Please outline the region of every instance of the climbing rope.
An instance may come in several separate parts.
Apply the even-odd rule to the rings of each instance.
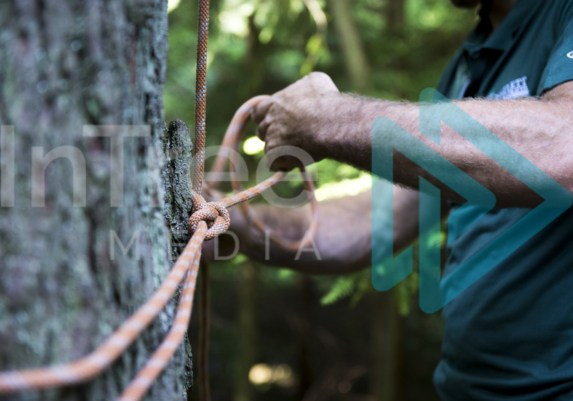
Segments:
[[[192,280],[189,285],[194,288],[197,272],[195,259],[201,248],[201,244],[207,232],[207,224],[201,224],[178,259],[165,280],[148,301],[142,306],[126,321],[100,346],[90,354],[72,363],[51,367],[0,373],[0,394],[32,389],[40,389],[75,384],[92,379],[112,364],[139,336],[142,332],[155,318],[173,296],[187,273],[190,272],[188,277]]]
[[[209,0],[199,0],[198,11],[197,44],[196,73],[195,119],[195,140],[194,145],[195,149],[194,160],[194,171],[192,181],[192,185],[193,191],[197,194],[201,194],[201,190],[203,178],[205,150],[205,129],[206,107],[206,86],[207,64],[208,29],[209,25]],[[197,210],[194,201],[193,211]]]
[[[262,101],[270,97],[265,95],[252,98],[243,104],[236,112],[230,123],[223,139],[221,147],[210,173],[212,184],[204,183],[205,192],[210,193],[221,180],[225,165],[229,160],[229,170],[232,177],[231,181],[233,189],[240,194],[242,190],[241,183],[236,170],[239,155],[238,148],[246,128],[251,119],[251,111]],[[297,251],[310,245],[318,229],[318,203],[314,195],[314,187],[312,179],[304,167],[300,167],[304,187],[308,193],[311,209],[311,224],[302,239],[293,241],[280,236],[265,227],[262,221],[252,211],[246,202],[239,203],[239,207],[246,220],[268,236],[271,240],[282,248]],[[284,178],[284,173],[277,173],[276,177]]]
[[[192,190],[193,207],[189,221],[189,230],[194,233],[164,281],[147,302],[129,318],[100,346],[86,356],[73,362],[51,367],[4,372],[0,372],[0,395],[26,390],[34,390],[78,384],[92,379],[101,373],[123,354],[165,307],[185,278],[175,318],[169,333],[141,370],[120,396],[120,401],[136,401],[142,398],[166,366],[182,342],[190,320],[201,252],[202,243],[223,233],[229,228],[230,218],[227,208],[241,204],[259,195],[285,177],[287,173],[279,172],[251,188],[215,202],[207,202],[201,194],[204,166],[207,48],[209,15],[209,0],[199,0],[195,126],[195,148]],[[241,107],[233,119],[223,142],[236,148],[250,116],[250,111],[262,98],[254,98]],[[296,245],[303,245],[312,239],[317,227],[317,214],[316,201],[312,195],[313,223],[302,241],[286,242],[275,236],[270,236],[276,242],[290,248]],[[264,225],[244,206],[242,211],[259,229],[264,229]],[[223,147],[223,152],[219,154],[213,171],[221,171],[227,156]],[[312,183],[307,173],[303,171],[306,188],[312,192]],[[234,179],[233,187],[240,191],[240,183]]]
[[[179,301],[179,304],[174,322],[167,336],[145,365],[120,396],[118,401],[123,401],[140,400],[165,368],[183,340],[189,324],[193,302],[195,288],[201,253],[199,246],[195,251],[193,256],[193,261],[188,272]],[[206,232],[204,222],[197,231],[197,235],[193,240],[199,245]]]

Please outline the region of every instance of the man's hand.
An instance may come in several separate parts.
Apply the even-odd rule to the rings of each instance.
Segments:
[[[265,151],[270,158],[285,154],[283,147],[288,146],[298,147],[310,154],[314,162],[324,158],[324,145],[326,133],[324,127],[329,118],[329,103],[334,98],[338,98],[341,94],[329,76],[323,73],[311,73],[258,105],[252,112],[252,118],[259,126],[257,132],[258,137],[266,142]],[[302,162],[290,152],[285,152],[289,155],[277,158],[270,167],[274,170],[290,170],[303,164],[309,164],[305,161]]]

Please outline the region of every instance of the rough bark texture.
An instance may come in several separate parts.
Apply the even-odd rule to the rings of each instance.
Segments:
[[[152,293],[169,270],[169,234],[164,222],[161,180],[163,119],[162,88],[165,74],[167,37],[166,0],[13,0],[0,2],[0,123],[14,127],[15,181],[14,206],[9,207],[10,196],[3,186],[0,223],[0,370],[27,368],[71,361],[88,353],[98,345]],[[17,394],[6,398],[12,400],[113,400],[136,373],[169,329],[175,307],[172,303],[142,336],[110,369],[91,383],[67,388]],[[43,147],[43,155],[61,146],[74,146],[85,156],[87,198],[86,207],[74,207],[72,191],[72,165],[65,156],[48,163],[45,173],[45,207],[32,207],[33,170],[31,161],[32,147]],[[90,125],[150,125],[150,137],[128,137],[123,140],[124,207],[111,207],[110,188],[112,177],[117,177],[120,152],[111,152],[113,137],[84,137],[83,126]],[[185,400],[186,375],[184,351],[182,346],[173,361],[151,390],[148,400]],[[114,232],[125,247],[135,235],[134,243],[125,255],[113,237]],[[6,176],[10,176],[10,159],[3,154],[0,161]]]
[[[166,156],[166,162],[162,171],[163,188],[165,189],[165,200],[164,213],[170,230],[173,260],[177,259],[190,238],[190,234],[188,230],[188,221],[193,205],[191,191],[191,176],[190,176],[193,147],[190,130],[183,121],[177,119],[170,122],[163,139],[163,149]]]
[[[192,235],[188,229],[188,221],[193,205],[191,191],[191,173],[192,151],[193,147],[190,130],[183,121],[177,119],[170,122],[168,128],[164,131],[163,142],[163,153],[165,157],[165,162],[161,171],[162,186],[164,190],[164,216],[169,229],[171,248],[171,258],[174,262],[179,256]],[[192,351],[190,342],[188,338],[184,341],[187,357],[187,377],[186,384],[188,397],[190,397],[191,389],[194,384]]]

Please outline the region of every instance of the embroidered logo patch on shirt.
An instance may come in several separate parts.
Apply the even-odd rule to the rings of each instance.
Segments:
[[[487,97],[497,100],[511,100],[529,96],[530,92],[526,82],[527,78],[525,75],[524,77],[514,80],[504,86],[500,92],[496,94],[492,93]]]

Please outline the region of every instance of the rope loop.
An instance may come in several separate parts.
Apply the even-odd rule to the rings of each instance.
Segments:
[[[201,221],[205,221],[207,225],[208,229],[205,239],[206,240],[212,239],[227,231],[230,225],[230,217],[229,213],[224,205],[218,202],[208,202],[200,195],[192,191],[193,203],[193,210],[188,222],[189,229],[192,233],[196,231]]]
[[[225,134],[220,151],[210,172],[217,177],[225,169],[225,165],[229,162],[229,168],[233,178],[231,182],[236,194],[245,194],[251,190],[242,191],[241,182],[234,174],[233,167],[238,165],[238,152],[228,153],[229,149],[237,150],[247,125],[251,120],[251,111],[260,103],[270,97],[265,95],[252,98],[243,104],[236,112]],[[317,232],[319,219],[318,202],[314,194],[314,187],[312,179],[303,166],[300,170],[305,188],[310,195],[309,200],[311,208],[311,222],[305,235],[299,240],[293,240],[282,237],[267,229],[263,221],[252,212],[245,200],[235,195],[240,201],[226,204],[227,207],[240,203],[240,209],[245,219],[262,232],[268,232],[269,238],[275,243],[285,249],[296,251],[310,246]],[[266,182],[261,183],[252,189],[260,187],[257,194],[265,190],[267,185],[271,186],[283,178],[285,174],[278,172]],[[203,187],[208,195],[210,190],[215,189],[217,183],[216,181],[209,185],[204,183]],[[233,200],[233,195],[228,200]]]

